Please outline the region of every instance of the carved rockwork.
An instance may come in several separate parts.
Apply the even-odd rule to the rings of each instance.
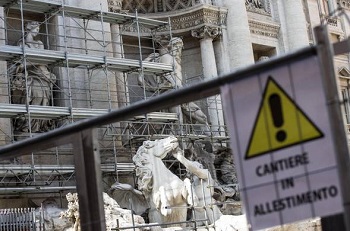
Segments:
[[[192,30],[191,33],[192,36],[199,39],[204,39],[209,38],[213,39],[217,37],[217,36],[221,34],[221,30],[220,28],[205,26],[202,27],[196,30]]]
[[[253,20],[249,20],[249,26],[251,34],[255,34],[268,37],[274,38],[278,38],[278,37],[280,26],[281,25],[269,23]]]

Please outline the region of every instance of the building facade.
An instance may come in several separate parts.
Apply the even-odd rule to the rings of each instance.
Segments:
[[[46,0],[20,1],[0,0],[0,144],[4,145],[21,140],[88,118],[106,113],[184,86],[218,77],[268,58],[285,54],[315,43],[312,28],[320,24],[327,24],[332,42],[336,42],[348,37],[350,33],[350,24],[346,16],[350,14],[350,1],[346,0],[105,0],[98,1],[72,0]],[[200,161],[220,185],[225,198],[221,201],[227,204],[225,214],[234,213],[240,196],[235,194],[237,181],[235,175],[227,176],[233,170],[234,163],[228,154],[229,138],[225,124],[220,95],[135,117],[99,128],[98,135],[105,192],[110,190],[110,186],[117,181],[136,187],[132,159],[143,141],[160,139],[172,135],[178,138],[182,148],[196,161]],[[67,192],[75,191],[75,177],[72,147],[67,145],[5,161],[0,166],[0,208],[29,207],[33,203],[38,205],[48,197],[53,197],[64,205],[63,198]],[[343,98],[346,123],[350,124],[350,106],[348,100],[350,93],[350,79],[349,54],[335,56],[335,64]],[[184,168],[171,158],[166,163],[178,175],[185,175]],[[345,10],[340,16],[339,6]]]

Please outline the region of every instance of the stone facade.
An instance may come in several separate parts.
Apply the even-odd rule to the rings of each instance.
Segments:
[[[197,0],[76,0],[64,1],[71,7],[85,8],[79,13],[73,10],[62,15],[62,1],[56,0],[45,1],[58,7],[39,6],[37,10],[27,11],[22,15],[19,7],[0,9],[0,47],[11,49],[0,61],[2,79],[0,91],[0,144],[6,144],[45,132],[41,130],[24,134],[15,134],[14,122],[21,116],[29,121],[33,118],[53,120],[53,129],[135,103],[177,88],[159,84],[161,78],[177,71],[181,72],[181,83],[176,86],[183,86],[217,77],[266,59],[292,52],[314,43],[312,28],[321,23],[328,24],[331,41],[336,42],[350,36],[350,23],[340,14],[329,15],[338,5],[344,8],[346,14],[350,14],[350,1],[342,0]],[[193,111],[200,112],[206,119],[201,124],[189,113],[187,120],[183,116],[184,105],[136,117],[98,129],[98,141],[101,148],[101,159],[106,192],[113,180],[117,179],[123,183],[134,183],[131,159],[138,147],[147,139],[152,140],[169,135],[180,136],[183,150],[191,150],[191,145],[200,145],[202,153],[209,153],[212,162],[217,161],[215,153],[229,145],[229,139],[225,124],[220,96],[214,96],[191,104]],[[26,193],[35,189],[39,198],[33,197],[34,204],[40,204],[39,197],[46,197],[43,187],[58,200],[63,200],[62,191],[74,191],[74,162],[71,147],[64,146],[41,153],[36,153],[17,159],[6,160],[0,171],[4,180],[1,187],[11,187],[16,182],[16,189]],[[39,37],[49,59],[31,60],[33,66],[39,67],[38,62],[44,62],[57,79],[51,88],[50,103],[37,108],[25,102],[29,96],[24,93],[22,104],[14,102],[10,90],[13,84],[13,65],[29,66],[12,53],[25,33],[22,22],[37,21],[40,25]],[[334,58],[342,95],[346,100],[350,95],[350,77],[349,54],[344,54]],[[170,40],[175,37],[183,42],[181,57],[173,57],[174,48]],[[344,101],[345,120],[350,124],[350,104]],[[33,202],[21,197],[17,203],[24,207]],[[170,23],[166,26],[160,23],[153,27],[152,19]],[[138,26],[138,17],[151,19]],[[150,71],[154,66],[160,66],[167,70]],[[173,171],[180,176],[184,171],[180,167]],[[36,180],[34,175],[47,176],[45,180]],[[145,85],[145,79],[152,81],[150,90]],[[223,169],[210,169],[213,176]],[[0,207],[9,207],[8,202],[0,202]],[[180,67],[175,68],[175,62],[180,60]],[[199,161],[198,155],[193,155],[193,160]],[[29,91],[21,84],[23,93]],[[10,113],[6,110],[8,105],[12,106]],[[0,197],[5,198],[9,195],[4,192]],[[235,197],[223,195],[233,201]],[[69,62],[64,58],[73,55]],[[23,77],[29,71],[22,70]],[[166,161],[174,163],[173,158]],[[24,166],[18,171],[17,166]],[[17,177],[22,174],[28,177]]]

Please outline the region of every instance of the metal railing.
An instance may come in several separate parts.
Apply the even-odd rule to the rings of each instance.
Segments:
[[[9,209],[0,209],[0,231],[37,231],[36,227],[35,210],[34,208],[11,208]]]

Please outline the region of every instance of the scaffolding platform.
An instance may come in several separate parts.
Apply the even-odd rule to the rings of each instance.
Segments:
[[[133,117],[131,120],[138,121],[147,120],[151,122],[151,121],[156,122],[154,121],[161,122],[172,122],[177,121],[178,119],[177,113],[158,112],[153,112],[151,113],[146,113],[148,114]]]
[[[30,172],[34,172],[41,175],[61,175],[74,173],[75,169],[74,165],[37,165],[33,166],[29,165],[4,164],[0,166],[0,177],[12,177],[29,174]],[[134,163],[114,163],[112,164],[101,164],[101,172],[132,172],[134,169]]]
[[[60,107],[52,106],[47,106],[31,105],[27,106],[23,104],[0,104],[0,118],[14,118],[20,116],[24,116],[28,117],[29,115],[33,119],[54,119],[71,116],[76,119],[83,119],[102,115],[110,111],[107,109],[101,109],[79,108]]]
[[[173,66],[170,64],[158,63],[142,61],[142,65],[139,60],[120,58],[116,58],[104,56],[99,56],[79,54],[75,54],[63,51],[59,51],[30,48],[24,48],[17,46],[13,46],[5,45],[0,47],[0,61],[10,61],[14,62],[25,57],[27,61],[34,64],[43,65],[55,64],[55,66],[68,67],[75,68],[79,67],[92,68],[104,66],[111,70],[127,72],[138,72],[142,68],[145,73],[152,73],[159,74],[173,71]]]

